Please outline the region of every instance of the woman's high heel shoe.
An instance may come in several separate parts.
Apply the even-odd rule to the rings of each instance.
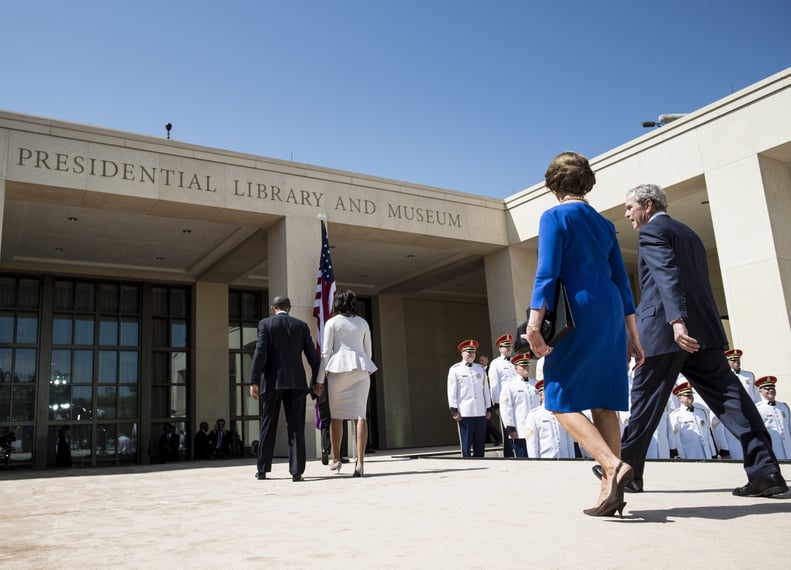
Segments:
[[[363,477],[364,473],[363,464],[356,464],[354,470],[353,477]]]
[[[339,459],[338,461],[334,461],[330,463],[330,467],[329,467],[331,471],[335,471],[340,474],[342,463]]]
[[[624,475],[620,481],[618,481],[618,475],[622,468],[627,464],[620,462],[614,472],[612,480],[610,484],[610,491],[607,497],[598,506],[588,509],[583,510],[584,514],[591,516],[614,516],[616,511],[621,519],[622,513],[626,503],[623,499],[625,486],[633,479],[633,473],[630,471]]]

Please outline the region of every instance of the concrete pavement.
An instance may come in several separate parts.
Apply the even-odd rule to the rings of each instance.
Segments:
[[[765,542],[782,542],[791,532],[791,494],[772,499],[732,497],[731,490],[746,480],[740,464],[728,462],[651,462],[646,471],[646,493],[628,495],[624,519],[586,517],[581,510],[594,504],[598,482],[590,473],[591,461],[506,460],[494,457],[468,461],[449,454],[416,458],[420,451],[377,452],[366,459],[366,477],[352,479],[353,464],[345,464],[339,476],[316,460],[309,461],[304,482],[292,483],[285,458],[277,461],[269,480],[254,480],[254,459],[184,463],[172,465],[0,473],[1,532],[0,567],[17,569],[62,568],[397,568],[677,568],[680,557],[692,556],[688,564],[722,568],[788,567],[786,555],[766,557]],[[789,477],[791,468],[786,462],[784,476]]]

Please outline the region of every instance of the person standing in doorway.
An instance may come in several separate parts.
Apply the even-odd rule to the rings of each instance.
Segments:
[[[304,432],[305,424],[306,400],[309,390],[303,362],[303,354],[310,366],[314,379],[318,370],[319,358],[306,323],[289,315],[291,304],[287,296],[275,296],[272,307],[273,316],[260,320],[258,327],[258,336],[251,366],[250,396],[260,402],[260,441],[257,456],[257,470],[255,476],[258,480],[264,480],[271,469],[276,437],[277,426],[281,405],[284,409],[288,435],[289,457],[289,471],[294,482],[302,481],[306,462],[305,436]],[[313,389],[319,396],[324,386],[317,386]]]
[[[342,420],[356,420],[356,464],[352,476],[361,478],[364,474],[364,459],[368,436],[368,428],[366,416],[368,396],[370,388],[370,375],[378,369],[372,359],[372,346],[370,329],[366,320],[357,314],[357,297],[353,291],[344,290],[336,293],[333,303],[333,316],[325,323],[320,370],[317,377],[318,385],[323,387],[326,379],[329,395],[329,407],[331,416],[330,431],[332,462],[329,468],[339,474],[341,467],[340,445],[343,432]]]

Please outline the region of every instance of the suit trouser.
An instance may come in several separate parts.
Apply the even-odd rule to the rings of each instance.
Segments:
[[[632,466],[635,479],[642,479],[645,465],[645,457],[653,435],[680,372],[684,375],[723,424],[741,443],[744,454],[744,467],[749,480],[760,478],[780,470],[771,447],[771,440],[756,407],[729,366],[721,349],[703,349],[695,353],[680,351],[645,358],[644,365],[636,369],[631,394],[631,409],[629,421],[622,440],[622,459]]]
[[[284,389],[271,391],[259,396],[261,416],[260,423],[260,436],[257,463],[258,472],[270,472],[274,453],[278,421],[281,404],[284,410],[287,428],[289,452],[289,471],[292,475],[300,475],[304,473],[306,461],[305,436],[306,391],[299,389]]]

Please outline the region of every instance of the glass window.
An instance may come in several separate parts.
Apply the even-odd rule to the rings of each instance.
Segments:
[[[73,350],[74,357],[74,361],[72,379],[73,383],[92,383],[93,379],[93,350]]]
[[[99,345],[112,346],[118,345],[118,323],[116,319],[112,318],[105,318],[107,317],[101,319],[99,326]]]
[[[186,386],[175,385],[170,388],[171,394],[171,417],[182,417],[187,415],[187,393]]]
[[[152,324],[152,340],[153,346],[160,347],[164,347],[168,346],[168,319],[154,318]]]
[[[228,344],[230,348],[236,348],[240,347],[241,343],[241,329],[237,326],[229,326],[228,333]]]
[[[78,316],[75,321],[74,344],[85,345],[90,345],[94,343],[94,317]]]
[[[79,312],[95,312],[95,287],[94,283],[78,282],[76,285],[76,290],[74,306],[75,310]]]
[[[49,390],[49,421],[67,421],[71,420],[71,385],[52,385]]]
[[[139,287],[132,285],[121,285],[121,300],[120,313],[127,315],[139,313]]]
[[[9,384],[0,385],[0,421],[10,421],[11,417],[11,398],[12,386]]]
[[[116,410],[117,388],[114,386],[99,386],[97,393],[97,418],[102,419],[116,419]]]
[[[34,383],[36,376],[36,359],[37,349],[17,349],[14,376],[14,381],[24,383]]]
[[[55,317],[53,320],[53,335],[52,340],[53,344],[72,344],[72,319],[69,317]]]
[[[115,456],[116,426],[113,424],[97,424],[96,429],[96,448],[98,456]]]
[[[74,308],[73,304],[74,290],[74,284],[69,281],[56,281],[54,293],[54,309],[57,311],[72,311]]]
[[[171,316],[184,318],[188,315],[187,300],[187,291],[182,288],[173,288],[171,291]]]
[[[15,308],[16,306],[16,279],[12,277],[0,277],[0,306],[4,307]]]
[[[161,352],[154,352],[152,355],[152,383],[159,384],[167,383],[169,380],[169,353]]]
[[[119,382],[127,384],[136,384],[138,380],[138,353],[134,351],[120,351],[120,359]]]
[[[171,360],[172,365],[170,379],[172,383],[189,383],[189,377],[187,367],[187,353],[172,353]]]
[[[37,343],[38,318],[38,314],[20,313],[17,318],[17,343],[28,343],[33,344]]]
[[[31,309],[37,309],[39,306],[39,279],[26,279],[22,278],[19,281],[17,306],[20,308]]]
[[[187,326],[186,322],[180,321],[174,321],[171,325],[171,338],[170,347],[183,348],[187,346]]]
[[[73,425],[71,431],[71,450],[73,462],[78,465],[90,462],[91,451],[93,444],[93,426],[90,424],[84,424],[82,425]]]
[[[152,290],[152,310],[154,316],[169,316],[170,313],[169,308],[168,289],[160,287],[154,287]]]
[[[242,305],[241,320],[256,321],[260,319],[259,308],[259,301],[260,297],[258,293],[242,293]]]
[[[120,326],[120,346],[138,346],[139,342],[139,325],[137,319],[128,319],[122,319]]]
[[[92,412],[93,406],[92,402],[93,388],[91,385],[86,385],[76,386],[72,386],[72,417],[74,421],[90,420],[93,416]]]
[[[71,350],[52,350],[51,357],[51,367],[49,383],[52,385],[72,384],[71,363],[72,354]]]
[[[257,416],[260,415],[259,408],[259,401],[249,397],[246,397],[247,393],[243,391],[243,401],[245,405],[245,415]]]
[[[14,338],[15,313],[11,312],[2,312],[0,315],[0,343],[12,343]]]
[[[118,355],[117,351],[99,351],[98,378],[98,383],[103,384],[113,384],[117,383]]]
[[[20,421],[22,422],[33,421],[34,417],[34,390],[35,386],[31,385],[17,385],[13,386],[12,413],[11,421]]]
[[[167,387],[163,386],[153,386],[151,393],[151,413],[152,417],[169,417],[167,391]]]
[[[0,348],[0,383],[10,383],[12,379],[12,365],[13,349],[9,348]]]
[[[117,314],[119,309],[119,287],[115,284],[105,284],[100,284],[100,312],[104,314]]]
[[[254,351],[256,344],[258,335],[258,331],[257,327],[250,326],[246,326],[242,328],[243,334],[243,344],[242,348],[245,350],[249,350]]]
[[[138,387],[135,385],[122,385],[118,387],[118,418],[136,418],[138,415]]]
[[[228,295],[229,303],[229,320],[239,320],[241,317],[241,293],[234,291],[230,291]]]

